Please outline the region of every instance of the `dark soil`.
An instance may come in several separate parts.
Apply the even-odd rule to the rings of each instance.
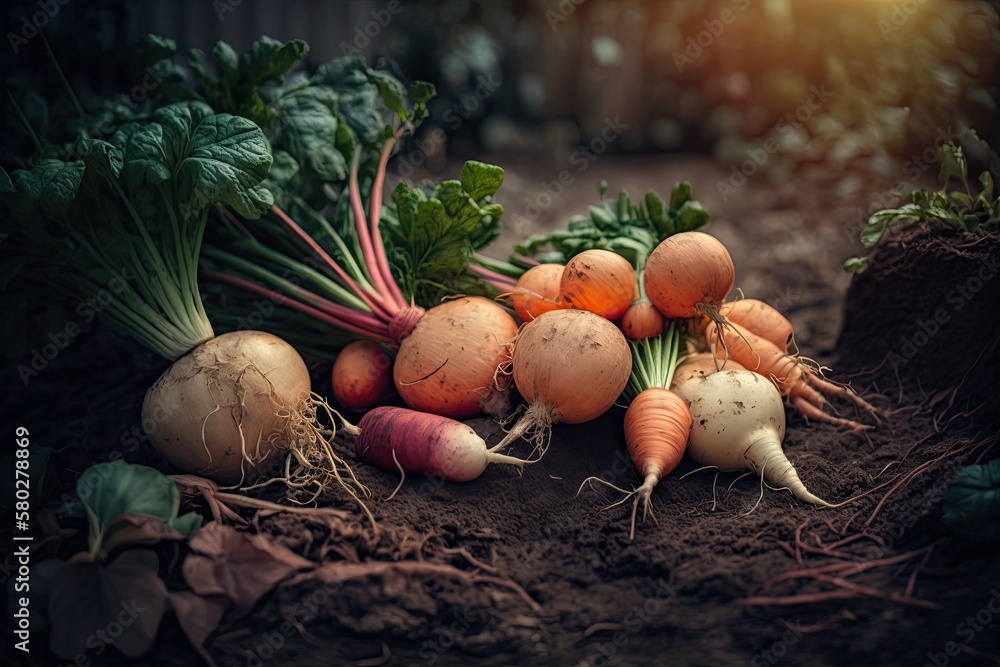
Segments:
[[[854,280],[847,296],[844,325],[838,348],[853,364],[868,365],[883,383],[892,382],[895,375],[906,385],[917,385],[928,394],[959,386],[958,398],[973,408],[992,398],[1000,363],[997,349],[1000,333],[995,307],[1000,301],[1000,235],[993,233],[962,234],[951,228],[921,224],[895,232],[877,246],[869,268]],[[982,418],[996,418],[990,414],[983,414]]]
[[[628,506],[599,511],[616,498],[577,488],[592,474],[626,488],[639,482],[625,455],[619,408],[590,424],[556,427],[548,455],[523,473],[497,465],[472,484],[438,484],[425,479],[409,479],[393,500],[384,502],[399,480],[358,464],[355,469],[374,494],[370,506],[386,532],[428,539],[422,547],[386,551],[356,531],[343,534],[284,515],[263,519],[259,529],[323,565],[283,584],[245,619],[230,621],[210,637],[206,647],[219,665],[664,665],[924,665],[934,653],[939,664],[991,665],[1000,651],[999,621],[986,606],[1000,585],[995,550],[949,532],[940,521],[940,498],[967,452],[990,436],[961,401],[928,403],[924,395],[870,371],[886,353],[860,343],[862,302],[881,293],[855,286],[844,317],[850,325],[839,360],[835,348],[849,280],[838,268],[857,249],[836,216],[842,197],[822,191],[783,194],[760,184],[723,203],[713,187],[721,172],[702,160],[618,162],[606,157],[599,170],[635,192],[654,187],[665,192],[680,177],[694,181],[696,195],[715,218],[710,230],[731,249],[744,292],[771,303],[790,315],[804,353],[834,368],[833,379],[849,380],[883,408],[898,410],[866,439],[790,415],[785,448],[809,489],[831,501],[845,500],[951,452],[879,503],[889,488],[836,510],[818,511],[782,492],[762,489],[754,479],[697,471],[688,461],[662,482],[653,496],[658,523],[643,521],[629,541]],[[126,341],[104,334],[81,340],[26,390],[9,379],[19,397],[4,404],[4,429],[27,423],[37,442],[60,449],[52,460],[61,480],[68,485],[82,468],[117,451],[133,461],[162,465],[144,442],[133,448],[122,439],[137,422],[143,391],[162,371],[161,364]],[[870,569],[847,579],[867,587],[851,596],[799,604],[742,604],[747,596],[789,596],[842,590],[834,583],[799,577],[759,591],[757,586],[784,572],[845,562],[818,550],[846,538],[835,552]],[[169,614],[154,650],[135,665],[191,665],[198,660]],[[511,212],[540,181],[559,173],[559,164],[512,165],[503,202]],[[581,176],[535,226],[561,223],[564,211],[578,211],[595,199],[598,174]],[[474,573],[476,562],[486,566],[479,574],[517,582],[540,609],[497,581],[474,581],[417,572],[414,563],[445,564]],[[501,435],[500,425],[482,418],[471,423],[492,443]],[[981,350],[990,328],[961,330]],[[935,384],[943,390],[956,377],[936,365]],[[114,650],[93,659],[93,664],[126,664]],[[956,366],[926,348],[920,363]],[[889,565],[879,562],[931,546],[934,550]],[[958,622],[979,612],[983,627],[975,632]],[[39,632],[35,664],[55,664],[40,651],[45,635]],[[974,306],[985,311],[991,303],[985,289]],[[915,265],[909,271],[917,277],[928,273]],[[940,300],[927,296],[931,314]]]

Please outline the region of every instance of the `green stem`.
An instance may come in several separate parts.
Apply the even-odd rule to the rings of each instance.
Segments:
[[[13,97],[8,90],[7,95],[11,102],[16,112],[35,146],[37,152],[41,153],[43,148],[41,143],[26,117]]]
[[[86,115],[80,102],[69,83],[52,50],[45,36],[43,31],[39,30],[39,35],[50,59],[61,81],[66,89],[79,116],[84,125],[86,124]],[[90,138],[86,130],[82,128],[81,133],[85,138]]]

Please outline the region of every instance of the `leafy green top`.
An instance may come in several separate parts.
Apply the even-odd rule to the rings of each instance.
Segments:
[[[977,229],[993,229],[1000,226],[1000,192],[996,189],[993,177],[989,171],[982,172],[979,177],[980,192],[974,196],[969,183],[967,162],[961,148],[949,142],[942,145],[938,151],[940,191],[919,191],[912,193],[910,202],[896,209],[887,209],[873,213],[860,235],[861,242],[868,249],[877,244],[887,230],[902,224],[923,221],[942,223],[963,232],[971,232]],[[868,267],[869,257],[857,257],[846,260],[844,270],[851,273],[860,272]],[[952,180],[961,183],[962,189],[948,189]]]
[[[692,196],[690,183],[683,180],[674,186],[668,203],[654,191],[647,192],[643,201],[633,203],[625,190],[620,191],[617,200],[604,200],[607,184],[601,183],[602,205],[589,207],[589,215],[575,215],[569,221],[567,229],[529,236],[516,247],[516,252],[526,256],[534,256],[544,262],[566,263],[570,258],[587,249],[598,248],[613,251],[625,257],[638,269],[644,265],[646,258],[661,240],[676,233],[695,230],[708,222],[710,216]],[[547,245],[551,246],[551,251],[542,250]]]

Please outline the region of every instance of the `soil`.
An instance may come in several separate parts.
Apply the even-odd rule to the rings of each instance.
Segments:
[[[556,426],[546,459],[523,472],[494,465],[477,481],[460,485],[411,478],[388,503],[398,478],[356,464],[358,476],[374,493],[369,505],[390,537],[427,538],[421,548],[387,550],[356,530],[342,533],[285,515],[260,520],[259,529],[323,566],[285,581],[244,619],[231,620],[209,638],[206,648],[218,665],[709,665],[987,665],[1000,661],[1000,621],[987,606],[1000,588],[1000,569],[994,548],[949,532],[940,519],[940,499],[959,464],[996,456],[996,436],[969,397],[952,401],[937,395],[959,379],[954,364],[927,345],[920,360],[937,393],[876,368],[899,331],[884,326],[894,313],[874,285],[892,276],[890,260],[878,256],[870,272],[852,282],[839,268],[845,258],[861,251],[846,215],[866,198],[803,183],[795,190],[754,183],[723,202],[714,185],[727,174],[701,159],[618,160],[605,156],[600,167],[579,177],[518,235],[546,228],[595,200],[599,175],[616,174],[610,192],[625,184],[634,194],[687,178],[713,219],[710,231],[731,248],[739,287],[784,311],[795,325],[801,352],[834,369],[829,376],[852,384],[890,414],[864,438],[790,415],[785,448],[809,489],[831,501],[845,500],[899,476],[919,471],[886,498],[889,486],[846,506],[822,512],[737,475],[696,472],[686,460],[653,493],[656,521],[642,521],[629,541],[629,506],[600,510],[618,498],[578,487],[592,474],[625,488],[639,483],[624,450],[619,407],[589,425]],[[23,391],[16,375],[5,380],[18,394],[5,402],[5,433],[17,423],[30,426],[35,442],[57,448],[51,463],[64,484],[85,467],[116,452],[133,461],[164,466],[144,442],[131,445],[143,394],[162,369],[162,362],[112,334],[86,334]],[[503,158],[508,174],[501,201],[513,214],[564,166],[559,163]],[[192,665],[199,660],[168,613],[153,650],[134,665]],[[860,570],[839,583],[802,576],[759,588],[776,574],[854,561]],[[927,285],[930,271],[902,262],[898,276],[906,276],[913,301],[933,310],[940,301]],[[991,328],[969,324],[960,334],[985,352]],[[469,422],[489,441],[497,441],[502,427],[486,418]],[[419,567],[444,564],[477,578],[424,573]],[[93,664],[127,664],[113,649],[90,659]],[[973,313],[997,301],[983,289]],[[41,651],[42,633],[33,665],[56,664]],[[878,310],[880,335],[867,311]],[[995,245],[963,252],[996,252]],[[761,604],[764,595],[786,604]],[[322,369],[315,387],[325,392]]]

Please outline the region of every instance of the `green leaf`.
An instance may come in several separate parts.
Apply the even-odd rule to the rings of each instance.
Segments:
[[[77,483],[77,493],[90,520],[90,550],[91,560],[97,557],[105,547],[105,542],[116,528],[130,515],[148,516],[156,519],[167,527],[185,536],[191,536],[200,526],[201,518],[193,514],[178,517],[180,495],[176,484],[163,474],[151,468],[118,460],[95,465],[84,471]]]
[[[148,66],[163,60],[171,58],[176,54],[176,44],[175,40],[152,34],[147,34],[139,43],[137,49],[137,60],[141,66]]]
[[[691,184],[686,181],[679,181],[674,187],[671,192],[670,205],[670,209],[678,209],[684,204],[693,199]]]
[[[667,223],[667,204],[656,192],[650,191],[645,195],[645,202],[650,221],[657,225],[662,225]]]
[[[212,53],[212,58],[218,67],[221,74],[221,83],[230,87],[237,83],[239,79],[239,56],[233,48],[227,43],[219,40],[213,48]]]
[[[0,166],[0,193],[5,192],[15,192],[17,191],[12,182],[9,176],[5,170]]]
[[[492,197],[500,187],[504,178],[504,172],[501,167],[474,161],[466,161],[462,168],[460,176],[461,185],[471,198],[478,201],[486,197]]]
[[[124,165],[124,157],[121,150],[109,142],[88,138],[81,142],[80,154],[88,169],[97,170],[102,176],[109,175],[112,179],[117,179]]]
[[[862,273],[867,267],[870,259],[866,257],[855,257],[847,259],[843,266],[843,270],[848,273]]]
[[[944,186],[953,178],[959,180],[964,186],[967,182],[967,163],[961,148],[949,142],[947,142],[939,148],[937,157],[940,164],[940,169],[938,179],[940,183]]]
[[[301,61],[308,52],[309,48],[304,41],[296,39],[283,43],[267,36],[260,36],[251,46],[250,51],[242,55],[240,59],[240,72],[241,76],[256,85],[272,80],[282,80],[289,70]]]
[[[330,183],[344,180],[348,173],[347,159],[337,148],[338,135],[337,131],[339,123],[334,111],[338,100],[333,92],[319,88],[309,88],[283,98],[276,104],[281,121],[281,144],[296,161],[306,176],[324,183]]]
[[[948,525],[977,539],[1000,539],[1000,459],[995,459],[985,464],[972,465],[962,468],[946,492],[943,501],[943,518]]]
[[[30,170],[15,170],[12,175],[12,185],[23,194],[27,201],[37,206],[45,213],[55,216],[64,216],[75,200],[85,171],[84,161],[65,162],[47,158]]]
[[[684,232],[696,230],[709,222],[709,215],[697,201],[687,200],[680,208],[677,212],[677,232]]]
[[[992,201],[994,192],[994,182],[992,177],[988,171],[984,171],[979,175],[979,180],[982,190],[980,197],[988,203],[988,202]]]

